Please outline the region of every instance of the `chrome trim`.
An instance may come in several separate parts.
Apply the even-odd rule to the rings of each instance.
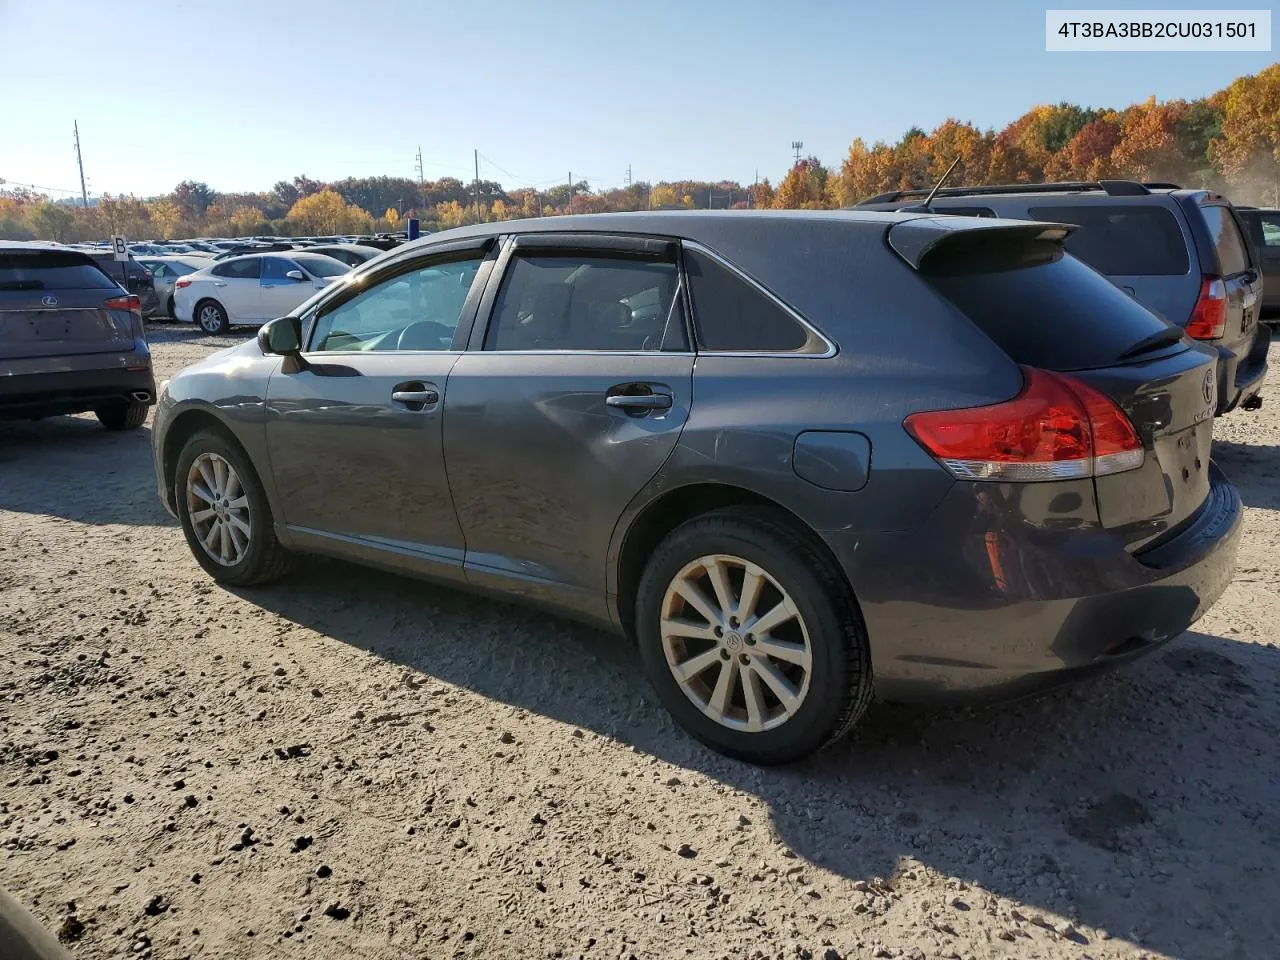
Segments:
[[[838,351],[838,346],[797,311],[762,284],[723,256],[700,242],[681,239],[683,248],[695,250],[709,257],[744,280],[782,309],[814,336],[827,346],[826,352],[818,353],[803,353],[794,351],[780,352],[717,351],[698,351],[707,355],[767,358],[794,357],[825,359],[835,356]]]

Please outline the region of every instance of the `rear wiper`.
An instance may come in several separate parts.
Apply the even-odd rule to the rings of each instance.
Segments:
[[[1158,331],[1145,337],[1120,354],[1117,359],[1122,361],[1180,342],[1184,335],[1181,329],[1174,327],[1170,327]]]
[[[44,282],[37,280],[24,280],[20,281],[0,281],[0,289],[7,290],[27,290],[44,289]]]

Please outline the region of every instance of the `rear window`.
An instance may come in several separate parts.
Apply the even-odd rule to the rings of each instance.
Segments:
[[[1248,270],[1250,265],[1244,242],[1234,218],[1226,207],[1218,205],[1208,205],[1201,208],[1216,252],[1220,270],[1223,276],[1231,276]]]
[[[696,249],[685,248],[685,263],[693,306],[698,345],[701,350],[716,352],[793,352],[807,350],[818,353],[822,348],[814,337],[782,307],[739,275]]]
[[[1067,250],[1100,272],[1112,276],[1162,276],[1185,275],[1190,267],[1186,242],[1176,219],[1170,211],[1159,206],[1098,204],[1090,205],[1033,207],[1028,211],[1034,220],[1075,224],[1081,227],[1066,239]]]
[[[34,289],[57,290],[116,289],[118,285],[84,255],[79,253],[52,251],[35,252],[0,252],[0,290],[23,290]]]
[[[1114,364],[1139,341],[1169,328],[1165,322],[1093,270],[1051,242],[973,242],[953,252],[941,253],[925,260],[922,276],[999,346],[1015,362],[1054,371],[1090,369]]]

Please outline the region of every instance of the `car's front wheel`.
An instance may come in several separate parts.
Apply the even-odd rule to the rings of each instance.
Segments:
[[[798,759],[842,736],[864,711],[871,697],[872,677],[869,648],[856,602],[830,559],[776,511],[734,508],[705,514],[678,527],[658,546],[645,569],[637,594],[636,627],[644,663],[657,692],[676,720],[691,734],[722,753],[755,763],[782,763]]]
[[[178,458],[174,482],[175,501],[185,537],[197,561],[216,581],[239,586],[261,584],[277,578],[287,571],[291,557],[275,537],[271,510],[258,476],[243,449],[217,432],[201,431],[188,440]]]
[[[213,300],[203,300],[195,307],[195,317],[198,324],[206,333],[218,335],[226,333],[231,329],[228,314],[221,304]]]

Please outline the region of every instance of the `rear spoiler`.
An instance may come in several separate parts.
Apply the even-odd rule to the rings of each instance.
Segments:
[[[1076,225],[963,217],[920,217],[902,221],[891,226],[887,238],[890,247],[916,270],[920,270],[925,260],[941,250],[951,250],[970,244],[979,244],[993,240],[1010,241],[1049,241],[1061,244],[1069,234],[1077,229]]]

